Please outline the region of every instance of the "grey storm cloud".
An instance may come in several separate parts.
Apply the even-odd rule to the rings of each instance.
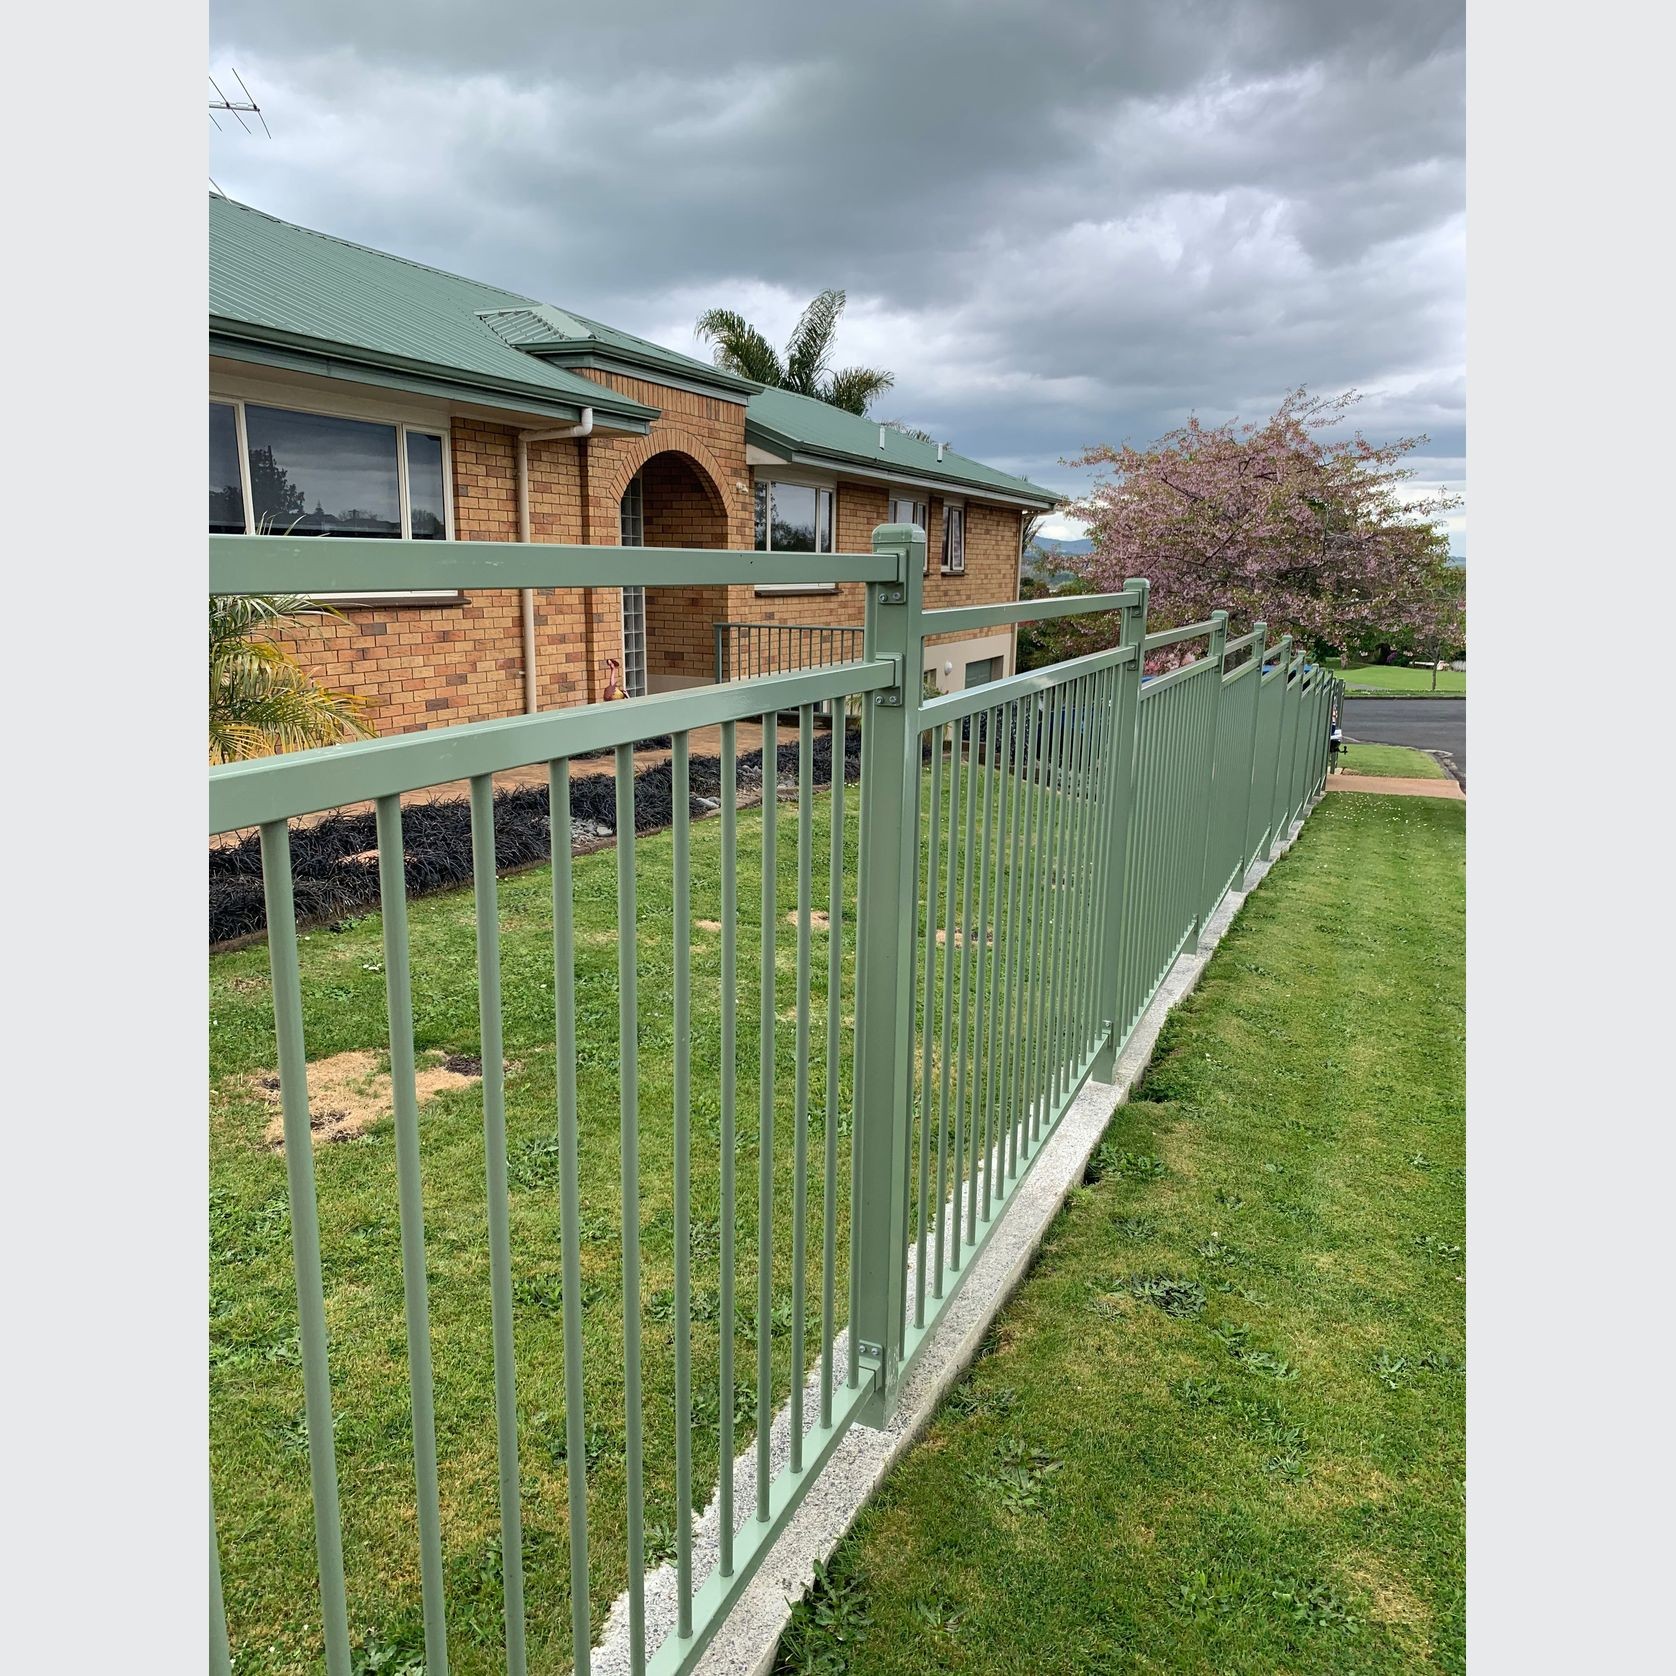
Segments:
[[[608,7],[291,0],[285,6],[214,0],[210,69],[236,64],[268,112],[275,139],[212,133],[211,174],[229,194],[286,218],[549,299],[696,354],[691,321],[709,304],[734,305],[781,339],[811,293],[833,284],[849,291],[838,359],[890,366],[898,384],[877,409],[1069,493],[1085,479],[1057,463],[1091,441],[1147,440],[1187,417],[1260,416],[1292,385],[1366,391],[1360,422],[1373,436],[1428,432],[1421,476],[1464,486],[1464,21],[1461,0],[1417,0],[1382,8],[1314,0],[1113,4],[979,0],[837,6],[621,3]]]

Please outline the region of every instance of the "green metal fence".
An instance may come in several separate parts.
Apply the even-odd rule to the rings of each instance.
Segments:
[[[861,625],[794,624],[762,622],[718,622],[713,625],[715,645],[715,680],[723,682],[859,660],[864,656],[864,631]]]
[[[401,795],[449,781],[469,782],[474,858],[492,1357],[507,1671],[528,1669],[502,1034],[492,775],[546,763],[551,791],[554,1034],[567,1460],[586,1459],[578,1123],[577,1066],[573,881],[568,791],[573,756],[615,751],[622,1363],[610,1382],[624,1411],[629,1658],[634,1671],[681,1672],[693,1666],[850,1424],[878,1425],[1055,1124],[1088,1078],[1110,1079],[1117,1054],[1171,967],[1253,862],[1274,852],[1323,785],[1334,682],[1256,629],[1230,642],[1226,616],[1149,636],[1144,580],[1113,594],[925,611],[923,531],[882,526],[868,554],[821,556],[820,578],[866,586],[865,626],[848,660],[663,695],[460,726],[211,769],[210,830],[260,829],[324,1658],[330,1676],[350,1676],[352,1655],[342,1540],[334,1422],[288,834],[292,818],[370,798],[376,805],[418,1554],[427,1673],[447,1672],[449,1640],[433,1389]],[[400,588],[808,582],[807,555],[212,536],[211,591],[375,593]],[[648,877],[635,834],[632,741],[664,732],[672,737],[673,1158],[640,1158],[639,892]],[[960,693],[923,699],[918,679],[924,638],[1088,612],[1116,612],[1121,632],[1111,649]],[[720,983],[713,1007],[694,1005],[691,732],[720,732]],[[648,1427],[645,1319],[639,1260],[645,1169],[670,1171],[674,1222],[673,1418]],[[672,1452],[676,1480],[675,1623],[647,1644],[644,1491],[648,1437]],[[715,1563],[698,1576],[693,1541],[694,1357],[700,1331],[714,1334],[719,1523]],[[795,799],[782,816],[772,744],[765,760],[758,854],[741,838],[738,728],[796,712]],[[835,765],[823,811],[814,792],[814,716],[862,710],[855,872],[845,862],[849,790]],[[694,1163],[719,1177],[718,1320],[694,1325],[691,1206]],[[568,1472],[570,1657],[585,1672],[593,1643],[587,1478]],[[735,1338],[742,1314],[753,1314],[753,1489],[735,1497]],[[720,1036],[717,1144],[696,1146],[691,1044],[699,1031]],[[754,1271],[736,1276],[737,1150],[754,1114],[757,1163]],[[777,905],[780,820],[795,821],[796,911],[783,933]],[[229,1670],[229,1642],[212,1505],[211,1669]],[[776,1164],[790,1127],[791,1252],[775,1251]],[[776,1391],[790,1379],[789,1449],[778,1466],[770,1440]],[[775,1371],[772,1317],[789,1302],[789,1370]],[[794,1032],[792,1088],[776,1078],[776,1034]],[[1202,645],[1200,655],[1148,677],[1148,655]],[[741,853],[760,873],[755,913],[738,890]],[[816,915],[825,916],[825,973],[815,967]],[[816,837],[828,851],[825,880],[815,877]]]

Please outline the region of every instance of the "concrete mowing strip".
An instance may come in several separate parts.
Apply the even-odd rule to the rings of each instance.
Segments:
[[[1042,1148],[902,1388],[895,1414],[882,1431],[852,1425],[698,1662],[698,1676],[767,1676],[793,1606],[809,1590],[817,1563],[826,1561],[888,1471],[925,1428],[945,1394],[971,1364],[987,1330],[1030,1269],[1047,1229],[1077,1182],[1112,1118],[1147,1066],[1166,1016],[1193,988],[1243,902],[1273,865],[1266,861],[1251,870],[1245,891],[1230,892],[1207,925],[1196,951],[1180,954],[1119,1058],[1113,1085],[1087,1082]],[[676,1570],[667,1562],[646,1575],[644,1640],[650,1654],[676,1626]],[[626,1676],[630,1670],[627,1592],[614,1601],[591,1665],[602,1676]],[[692,1565],[694,1594],[715,1568],[719,1536],[719,1489],[694,1527]],[[735,1516],[750,1519],[755,1509],[756,1458],[753,1444],[734,1462]],[[770,1433],[771,1474],[777,1475],[789,1460],[790,1402],[777,1411]],[[847,1333],[840,1331],[833,1346],[834,1389],[842,1385],[847,1369]],[[804,1384],[805,1421],[819,1414],[819,1368]],[[917,1252],[910,1246],[907,1290],[912,1302]],[[1281,854],[1297,839],[1301,821],[1289,831]]]

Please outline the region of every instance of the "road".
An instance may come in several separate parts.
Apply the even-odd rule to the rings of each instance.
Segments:
[[[1466,700],[1345,699],[1343,728],[1348,739],[1449,752],[1463,777],[1466,771]],[[1352,751],[1349,766],[1353,766],[1354,755]]]

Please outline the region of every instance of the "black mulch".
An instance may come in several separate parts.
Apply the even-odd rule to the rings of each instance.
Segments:
[[[379,888],[375,816],[370,812],[332,814],[312,824],[292,824],[290,845],[296,915],[299,926],[334,922],[378,908]],[[407,892],[412,897],[470,883],[472,868],[469,802],[459,799],[404,807],[402,821]],[[254,834],[236,844],[211,849],[209,857],[209,941],[212,946],[261,932],[266,925],[259,840]],[[549,858],[549,792],[544,785],[498,791],[493,802],[497,869],[515,870]],[[616,832],[616,781],[612,775],[573,777],[569,788],[573,838],[580,844]],[[634,780],[635,831],[642,835],[666,829],[673,821],[672,768],[667,762],[640,770]],[[689,763],[690,812],[697,817],[716,808],[721,792],[720,758],[695,756]],[[817,787],[831,784],[832,734],[822,730],[812,741],[812,777]],[[760,793],[762,779],[760,750],[738,757],[736,783],[742,793]],[[799,746],[791,741],[777,747],[779,785],[796,787]],[[860,778],[860,729],[845,731],[844,778],[853,783]]]

